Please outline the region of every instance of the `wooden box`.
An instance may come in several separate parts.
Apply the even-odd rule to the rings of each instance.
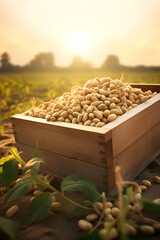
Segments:
[[[36,140],[38,143],[39,153],[39,157],[43,158],[46,162],[43,166],[43,170],[47,173],[65,177],[71,174],[78,174],[95,183],[100,191],[104,190],[111,193],[115,186],[115,181],[114,170],[117,165],[121,166],[123,179],[133,179],[137,175],[156,157],[160,154],[160,93],[156,95],[142,104],[119,117],[114,121],[101,128],[80,125],[76,124],[57,122],[48,122],[44,119],[30,117],[19,114],[15,115],[11,118],[18,150],[23,152],[22,156],[25,161],[31,159],[36,145]],[[133,87],[139,87],[143,90],[149,90],[160,92],[160,86],[160,85],[148,85],[132,84]]]

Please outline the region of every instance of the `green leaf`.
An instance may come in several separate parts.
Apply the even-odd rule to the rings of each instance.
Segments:
[[[44,160],[36,157],[34,158],[33,158],[26,163],[22,170],[23,175],[27,170],[31,169],[37,174],[39,170],[40,164],[40,163],[44,163]]]
[[[0,176],[0,186],[3,185],[3,181],[1,173]]]
[[[14,160],[10,160],[6,162],[5,162],[2,167],[3,168],[2,177],[3,182],[6,187],[9,188],[12,182],[17,179],[18,171],[18,162]]]
[[[3,165],[4,163],[14,158],[13,157],[12,155],[7,155],[9,156],[3,157],[0,159],[0,165]],[[2,173],[3,169],[2,171],[2,166],[0,168],[0,173]]]
[[[87,215],[94,212],[92,211],[94,210],[87,210],[82,208],[76,207],[71,214],[70,214],[68,218],[70,219],[75,218],[83,218],[84,217],[85,219],[86,215]]]
[[[19,181],[18,182],[18,183],[5,194],[4,201],[7,202],[8,202],[20,196],[22,196],[26,194],[29,190],[31,187],[33,183],[33,178],[29,177],[27,177]]]
[[[80,203],[80,204],[84,206],[91,207],[93,206],[93,203],[92,202],[88,200],[85,200]]]
[[[68,192],[75,191],[79,191],[84,194],[85,199],[90,201],[93,202],[97,201],[100,197],[100,193],[97,191],[96,186],[92,183],[88,181],[87,181],[82,177],[78,175],[71,175],[65,178],[64,178],[61,184],[61,189],[64,191],[70,191]]]
[[[10,240],[17,240],[18,238],[19,229],[17,223],[16,223],[12,220],[4,218],[5,217],[0,217],[0,232],[1,230],[4,234],[5,236],[6,234],[6,238],[3,239],[7,239],[8,236]],[[0,234],[0,238],[1,240],[1,236]]]
[[[27,208],[27,213],[26,215],[23,223],[26,224],[31,224],[33,223],[42,221],[45,217],[46,218],[51,208],[52,201],[52,197],[50,193],[44,192],[46,193],[43,193],[34,199],[32,201],[28,209]]]
[[[10,152],[12,155],[12,159],[14,157],[17,161],[23,165],[27,164],[22,160],[22,159],[19,154],[17,148],[11,147],[7,147],[7,150],[8,148]]]
[[[151,211],[160,211],[160,205],[155,203],[154,202],[142,199],[141,202],[142,205],[144,209]]]
[[[0,159],[0,165],[3,165],[5,162],[10,160],[14,158],[13,157],[12,155],[7,155],[9,156],[3,157]]]
[[[99,231],[95,231],[92,233],[83,233],[79,236],[75,239],[77,240],[101,240],[101,238],[98,232]]]
[[[36,146],[35,150],[33,154],[33,158],[39,157],[38,156],[38,144],[36,140]]]

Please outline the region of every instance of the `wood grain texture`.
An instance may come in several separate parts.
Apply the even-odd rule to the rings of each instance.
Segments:
[[[136,175],[138,175],[139,171],[139,166],[142,162],[143,163],[145,167],[147,163],[148,165],[148,162],[146,162],[147,157],[155,154],[156,152],[160,151],[160,123],[156,125],[140,138],[126,149],[122,152],[116,157],[114,159],[114,166],[121,166],[122,172],[122,178],[126,178],[130,175],[135,171]]]
[[[113,152],[113,157],[115,157],[123,151],[137,140],[153,127],[158,123],[160,122],[160,93],[155,96],[144,103],[126,113],[118,118],[113,122],[107,124],[107,128],[111,129],[112,134]]]
[[[136,88],[140,88],[144,91],[152,90],[150,91],[155,92],[156,92],[160,93],[160,84],[148,84],[134,83],[129,83],[132,87]]]
[[[51,152],[44,150],[39,149],[39,157],[43,158],[47,163],[43,165],[42,169],[46,172],[50,174],[55,174],[61,177],[65,177],[71,174],[78,174],[86,178],[86,179],[94,182],[100,191],[104,191],[111,192],[115,187],[115,179],[114,170],[117,165],[121,167],[122,171],[122,175],[124,179],[132,179],[138,175],[160,152],[160,142],[159,138],[160,126],[160,122],[133,144],[120,154],[114,159],[113,158],[114,164],[107,168],[87,163]],[[18,149],[23,152],[22,158],[26,161],[31,159],[34,151],[34,147],[28,146],[17,142]]]
[[[91,128],[90,131],[85,131],[82,129],[71,128],[58,126],[54,124],[46,124],[42,122],[36,122],[36,120],[32,121],[28,121],[28,119],[24,119],[20,116],[16,116],[12,118],[12,122],[15,134],[16,142],[24,144],[30,146],[35,147],[37,141],[40,149],[56,153],[60,155],[69,157],[75,159],[101,166],[106,166],[105,153],[105,144],[101,144],[105,141],[105,132],[107,135],[108,131],[99,129],[93,132]]]
[[[160,154],[160,123],[158,123],[144,135],[122,152],[115,158],[113,160],[115,165],[111,165],[108,169],[107,167],[107,183],[108,183],[107,187],[108,191],[114,193],[113,189],[115,189],[115,176],[114,171],[116,166],[120,166],[121,168],[121,173],[124,180],[132,180],[150,163]]]
[[[107,178],[106,174],[107,174],[106,168],[94,165],[73,159],[46,151],[42,150],[38,150],[38,156],[46,161],[46,163],[41,165],[41,169],[49,174],[56,175],[57,175],[63,178],[69,175],[74,174],[78,174],[84,177],[86,180],[91,181],[95,184],[99,190],[100,191],[107,191]],[[24,151],[21,155],[22,157],[26,162],[32,158],[34,150],[34,148],[30,146],[27,146],[23,144],[17,143],[17,147],[19,151]]]
[[[90,126],[86,126],[82,125],[69,123],[63,122],[58,122],[46,121],[46,119],[38,118],[34,117],[26,116],[22,114],[16,114],[11,117],[11,120],[17,119],[25,121],[32,123],[38,123],[42,124],[43,123],[47,126],[55,126],[59,129],[63,129],[65,130],[66,128],[69,129],[83,131],[87,133],[98,133],[103,134],[107,133],[109,129],[98,128]]]

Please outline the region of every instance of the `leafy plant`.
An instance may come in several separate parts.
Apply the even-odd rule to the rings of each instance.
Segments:
[[[157,211],[155,212],[160,211],[160,205],[150,201],[143,199],[142,198],[141,203],[144,209],[151,211]]]
[[[40,165],[44,164],[44,160],[38,157],[38,145],[36,145],[36,149],[33,158],[26,163],[23,160],[18,152],[16,148],[9,148],[11,154],[7,157],[0,159],[0,162],[2,166],[2,171],[0,175],[0,182],[8,188],[11,186],[12,182],[16,180],[18,176],[18,163],[22,163],[22,176],[16,184],[8,190],[4,197],[4,201],[7,202],[11,201],[27,193],[33,186],[37,186],[41,190],[41,194],[31,201],[23,221],[23,224],[32,224],[41,221],[48,216],[49,211],[62,211],[71,204],[75,206],[75,209],[70,217],[84,217],[94,211],[98,214],[98,220],[89,233],[80,236],[77,240],[84,239],[101,239],[100,231],[103,230],[107,233],[103,234],[103,239],[110,239],[110,235],[114,230],[118,233],[121,240],[128,239],[136,239],[132,237],[128,237],[126,229],[126,224],[129,218],[136,225],[135,221],[152,224],[157,223],[155,220],[149,219],[144,217],[140,209],[136,207],[136,215],[134,212],[130,212],[128,207],[131,199],[135,207],[139,204],[149,211],[160,211],[160,206],[157,204],[143,199],[140,201],[136,201],[135,195],[139,187],[137,183],[123,180],[121,176],[119,167],[116,168],[116,182],[118,189],[118,197],[110,199],[113,201],[119,201],[119,215],[116,219],[110,220],[110,224],[105,227],[98,232],[102,225],[106,223],[105,212],[108,195],[105,193],[100,194],[97,190],[95,185],[78,175],[72,175],[64,178],[61,184],[62,192],[53,187],[50,183],[50,178],[48,175],[44,176],[39,173]],[[18,229],[17,226],[13,221],[9,222],[4,218],[0,218],[0,230],[11,240],[17,240]],[[83,195],[85,199],[81,202],[76,202],[64,195],[66,191],[70,192],[75,191],[80,191]],[[56,194],[66,201],[66,205],[52,209],[52,195]],[[102,205],[101,210],[96,211],[95,204]],[[131,185],[125,189],[125,197],[123,194],[123,188],[127,185]],[[10,235],[7,233],[13,229],[11,228],[15,228]]]
[[[44,160],[36,157],[34,158],[33,158],[27,162],[24,166],[22,170],[22,173],[25,174],[25,172],[29,170],[33,170],[37,175],[39,170],[40,164],[40,163],[44,163]]]
[[[5,217],[0,217],[0,235],[2,240],[4,239],[17,240],[18,238],[19,228],[17,224],[18,223],[16,223],[12,220],[4,218]],[[1,237],[3,236],[4,238]]]
[[[49,193],[44,192],[41,196],[38,197],[30,204],[25,223],[30,223],[39,221],[46,217],[50,208],[51,199],[51,195],[55,193],[61,197],[69,203],[74,205],[83,209],[87,209],[87,210],[92,208],[92,204],[87,203],[83,202],[82,203],[78,203],[67,197],[51,185],[48,176],[42,176],[39,172],[40,164],[45,162],[44,160],[37,157],[38,151],[38,147],[37,145],[34,154],[35,157],[30,160],[26,163],[22,160],[16,148],[9,148],[10,153],[11,153],[10,157],[7,157],[0,160],[3,164],[2,167],[3,170],[1,176],[1,181],[5,186],[9,187],[13,181],[17,179],[18,169],[18,162],[23,165],[22,170],[22,178],[5,194],[4,201],[8,202],[16,198],[24,195],[31,189],[33,185],[37,185],[42,190],[47,189],[51,192]],[[98,193],[95,187],[89,182],[88,185],[92,187],[94,191],[90,193],[90,198],[96,197]],[[40,209],[39,207],[43,201],[46,202],[46,206],[42,213],[40,213]],[[83,179],[84,183],[84,190],[87,185],[87,180]],[[67,187],[67,180],[64,179],[64,186]],[[75,176],[76,180],[80,178],[79,176]],[[38,215],[41,214],[41,217]],[[89,193],[87,196],[89,197]],[[71,191],[71,185],[70,188]],[[75,190],[76,192],[76,187]],[[48,201],[48,206],[47,204]]]
[[[61,189],[64,191],[79,191],[84,194],[85,199],[91,201],[89,202],[94,202],[99,200],[100,198],[100,194],[97,190],[95,185],[92,183],[88,181],[87,181],[82,177],[78,175],[71,175],[63,179],[63,180],[61,184]]]
[[[5,194],[4,201],[7,202],[14,200],[16,198],[24,195],[29,191],[33,184],[33,178],[31,177],[26,177],[22,179],[23,180],[18,181],[16,185],[12,188]]]
[[[43,193],[31,201],[31,203],[28,209],[27,208],[27,213],[23,222],[25,224],[30,224],[41,221],[42,220],[47,217],[48,214],[51,208],[52,200],[52,198],[51,193],[46,192],[44,193]]]
[[[2,172],[2,168],[3,170],[2,166],[4,163],[14,158],[10,155],[9,155],[5,157],[2,157],[0,160],[0,175]]]
[[[7,147],[12,155],[11,155],[13,159],[14,159],[18,162],[24,166],[26,163],[27,162],[24,162],[20,156],[21,151],[19,154],[17,148],[11,147]]]
[[[5,162],[2,167],[3,171],[2,169],[2,181],[3,181],[5,186],[8,188],[9,188],[12,182],[17,179],[18,173],[18,162],[14,160],[9,160]]]

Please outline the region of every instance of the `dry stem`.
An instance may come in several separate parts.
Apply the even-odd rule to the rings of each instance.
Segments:
[[[105,193],[103,192],[101,196],[102,198],[103,207],[101,215],[97,223],[91,231],[90,230],[91,233],[96,230],[99,226],[103,224],[102,218],[103,219],[105,214],[106,200]]]

